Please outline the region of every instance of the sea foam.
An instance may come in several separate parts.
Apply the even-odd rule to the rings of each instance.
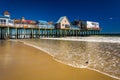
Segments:
[[[22,42],[26,45],[36,48],[45,52],[52,56],[53,56],[54,59],[59,62],[73,67],[78,68],[85,68],[89,69],[94,70],[101,73],[109,76],[120,80],[120,78],[113,75],[111,75],[107,73],[101,71],[97,69],[91,68],[87,65],[80,65],[73,62],[73,63],[66,62],[56,58],[55,54],[51,54],[55,51],[50,52],[52,51],[48,51],[51,49],[46,49],[50,47],[46,47],[46,45],[44,46],[47,48],[43,48],[41,45],[41,47],[33,43],[30,43],[33,41],[27,42],[27,40],[22,40],[24,41],[20,40],[17,40],[21,42]],[[49,39],[52,40],[63,40],[67,41],[65,40],[70,41],[80,41],[95,42],[103,42],[116,43],[120,43],[119,40],[120,38],[118,37],[113,38],[111,37],[106,37],[108,38],[104,37],[84,37],[86,38],[82,37],[74,37],[70,38],[72,37],[69,37],[65,38],[47,38],[49,41]],[[41,38],[44,39],[46,40],[46,38]],[[50,44],[48,43],[46,44],[48,45]]]
[[[58,40],[62,40],[75,41],[81,41],[94,42],[103,42],[116,43],[120,43],[120,37],[63,37],[61,38],[42,38],[40,39],[45,39]]]

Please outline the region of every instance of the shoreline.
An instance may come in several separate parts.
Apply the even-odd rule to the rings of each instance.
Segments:
[[[120,80],[120,78],[119,78],[115,76],[110,75],[106,73],[102,72],[98,70],[87,67],[79,67],[69,64],[67,64],[63,62],[56,59],[55,58],[56,61],[64,64],[75,68],[82,69],[87,69],[95,71],[103,74],[116,79]]]
[[[108,38],[110,39],[106,39],[106,37],[98,37],[99,36],[95,37],[68,37],[54,38],[39,38],[42,39],[57,40],[62,40],[66,41],[64,40],[69,41],[81,41],[94,42],[102,42],[115,43],[120,43],[120,37],[113,37],[118,39],[119,40],[114,39],[111,37],[107,37]],[[112,41],[112,39],[113,39],[113,40]]]
[[[109,74],[100,71],[95,69],[89,68],[88,67],[79,67],[79,66],[74,66],[74,65],[68,64],[54,58],[55,57],[48,52],[48,51],[46,51],[41,48],[33,44],[27,43],[28,42],[20,41],[20,40],[15,40],[16,42],[21,42],[26,45],[37,49],[40,50],[48,54],[49,55],[52,56],[53,59],[58,62],[75,68],[82,69],[83,68],[83,69],[89,69],[89,70],[92,70],[100,73],[115,79],[120,80],[120,78],[116,77],[116,76],[113,76]],[[61,39],[57,39],[57,40],[61,40]],[[44,38],[45,40],[46,38]],[[56,40],[55,38],[54,40]],[[71,41],[70,39],[69,41]],[[11,40],[14,41],[14,40]],[[63,39],[62,40],[63,40]]]

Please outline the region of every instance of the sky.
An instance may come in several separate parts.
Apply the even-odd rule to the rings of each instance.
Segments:
[[[25,17],[25,19],[32,20],[43,20],[57,22],[58,19],[62,16],[67,16],[70,21],[72,22],[72,21],[77,19],[84,20],[99,22],[100,24],[101,29],[102,27],[102,32],[120,32],[120,0],[0,0],[0,14],[2,15],[5,10],[9,11],[11,15],[11,19],[12,18],[20,19],[21,17]]]

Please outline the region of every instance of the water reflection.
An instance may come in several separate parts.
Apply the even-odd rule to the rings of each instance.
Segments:
[[[80,68],[86,67],[98,70],[103,72],[120,78],[120,44],[114,43],[107,43],[103,42],[105,43],[99,42],[100,43],[96,42],[88,42],[74,41],[70,41],[54,40],[24,40],[27,42],[35,45],[38,46],[44,50],[48,52],[52,55],[54,56],[54,58],[60,61],[73,66],[76,67],[82,67]]]

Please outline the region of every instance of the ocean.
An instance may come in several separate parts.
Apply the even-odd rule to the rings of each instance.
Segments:
[[[73,67],[80,68],[86,68],[94,70],[99,72],[110,76],[115,78],[120,79],[120,37],[69,37],[65,38],[48,38],[34,39],[22,40],[18,40],[24,42],[24,44],[35,47],[44,51],[51,55],[57,61]]]

